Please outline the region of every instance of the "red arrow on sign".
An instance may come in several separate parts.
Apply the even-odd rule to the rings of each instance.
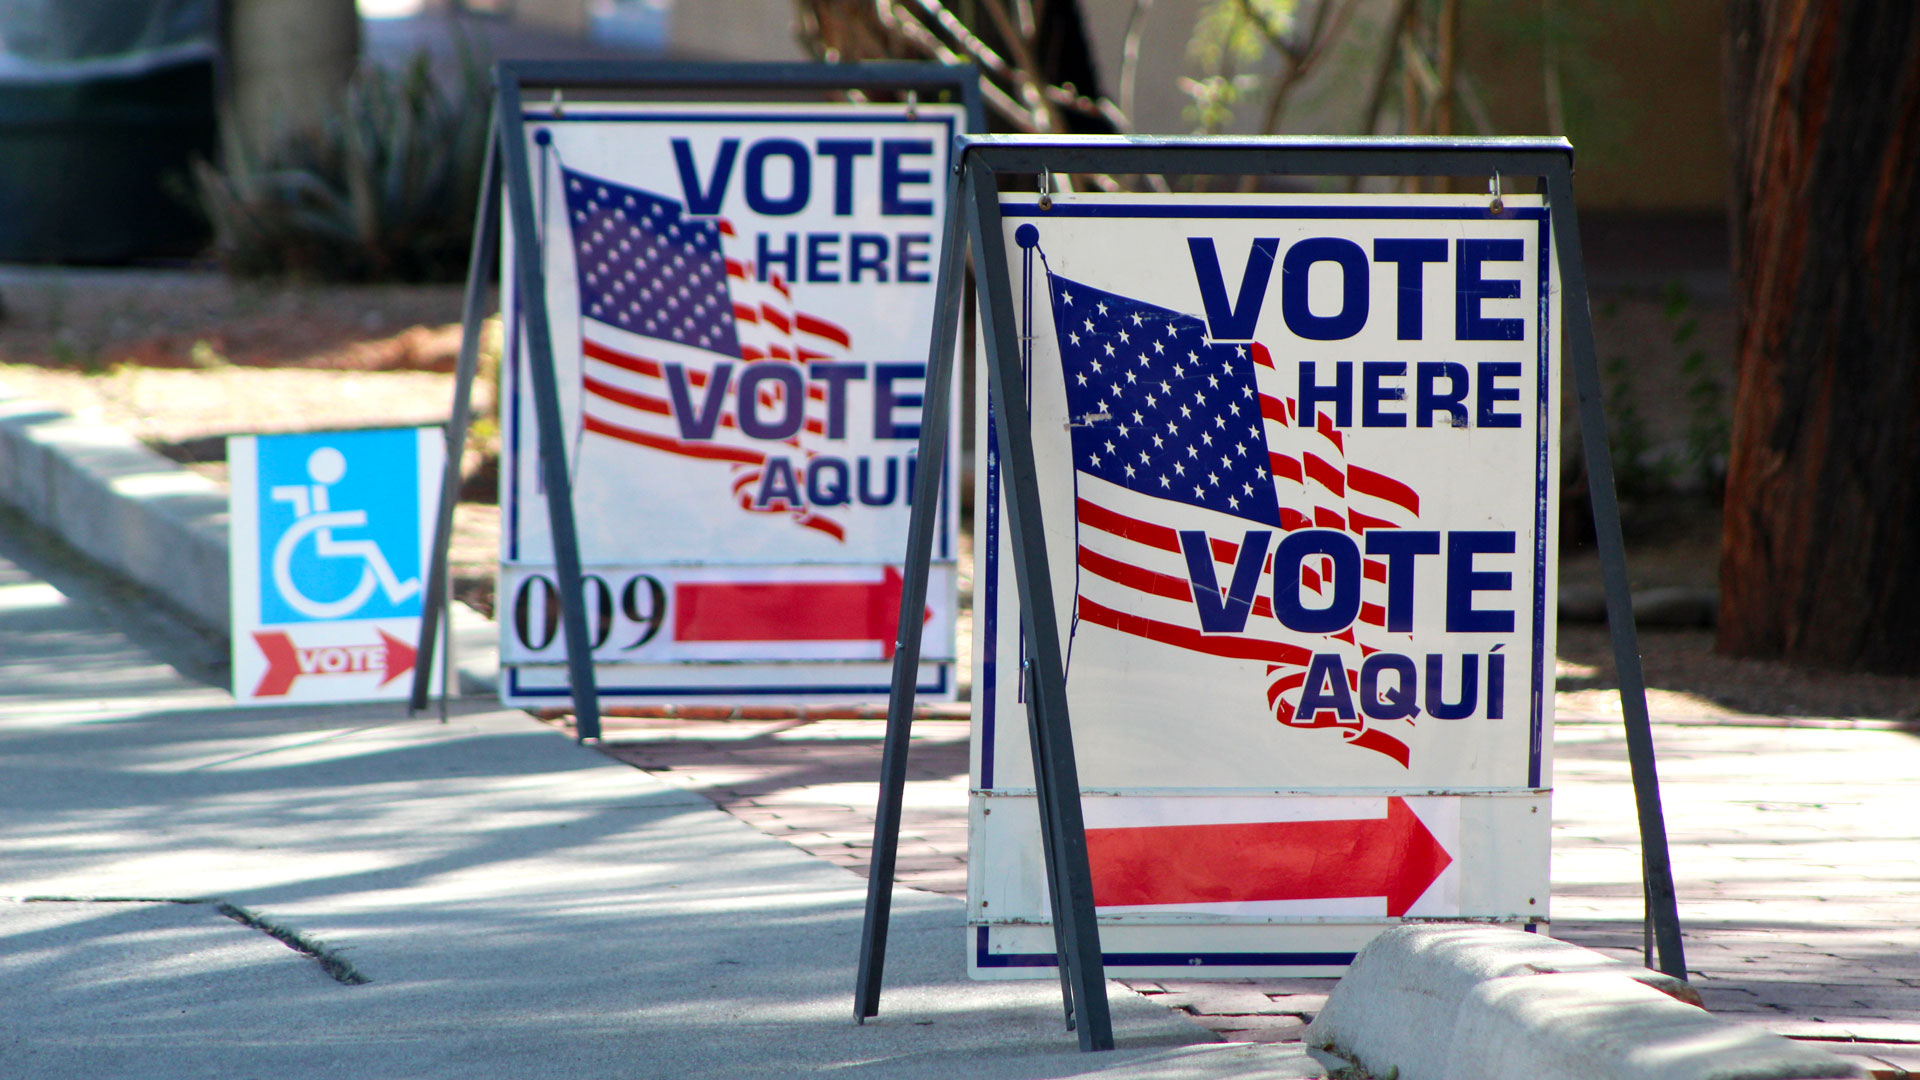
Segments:
[[[286,632],[254,632],[253,638],[269,664],[254,692],[255,697],[284,696],[299,677],[383,672],[383,677],[379,685],[384,686],[414,667],[416,649],[380,629],[380,644],[327,645],[312,647],[296,646]]]
[[[1110,906],[1323,899],[1386,896],[1388,916],[1402,916],[1453,860],[1401,797],[1388,797],[1386,818],[1086,829],[1095,905]]]
[[[895,567],[887,566],[880,582],[789,581],[785,582],[679,582],[674,585],[674,637],[681,642],[760,641],[880,641],[884,658],[894,656],[903,578]],[[923,618],[933,617],[929,608]]]

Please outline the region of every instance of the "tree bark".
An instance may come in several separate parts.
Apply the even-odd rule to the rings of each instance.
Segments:
[[[1732,439],[1726,493],[1718,648],[1730,654],[1896,673],[1920,672],[1920,5],[1869,0],[1729,0],[1727,84],[1734,176],[1730,207],[1738,329]]]
[[[263,152],[292,135],[313,131],[323,124],[329,112],[338,108],[359,60],[360,24],[354,0],[228,0],[226,11],[231,109],[245,139],[254,152]]]

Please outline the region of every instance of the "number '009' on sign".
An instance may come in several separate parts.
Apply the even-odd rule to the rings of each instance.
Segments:
[[[890,660],[898,630],[901,578],[897,567],[803,566],[775,567],[704,567],[586,568],[583,581],[588,633],[598,663],[731,662],[797,654],[805,659]],[[555,664],[565,659],[558,584],[551,570],[508,567],[502,574],[500,615],[507,645],[502,658],[508,663]],[[952,661],[954,653],[953,610],[947,593],[930,588],[922,656],[928,662]],[[950,584],[951,567],[934,569],[935,585]]]

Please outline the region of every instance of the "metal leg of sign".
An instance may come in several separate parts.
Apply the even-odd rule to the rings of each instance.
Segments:
[[[912,718],[914,713],[926,596],[935,530],[941,515],[940,491],[950,424],[954,337],[959,324],[965,238],[960,226],[958,172],[948,186],[948,216],[936,286],[937,304],[930,343],[916,475],[912,498],[902,594],[869,872],[869,884],[855,989],[855,1018],[858,1023],[878,1012]]]
[[[515,284],[524,314],[528,351],[528,369],[539,433],[540,468],[545,487],[561,602],[561,613],[578,740],[600,738],[600,719],[591,643],[586,622],[582,572],[548,315],[542,255],[532,195],[532,179],[526,150],[519,81],[508,66],[498,67],[497,139],[505,175],[506,198],[514,239]]]
[[[1643,849],[1643,876],[1661,971],[1685,980],[1686,969],[1647,706],[1628,582],[1577,224],[1575,219],[1569,163],[1561,162],[1547,172],[1548,196],[1562,270],[1563,316],[1579,404],[1583,442],[1612,643],[1617,667],[1626,738]]]
[[[463,306],[462,333],[450,419],[446,429],[446,459],[416,653],[421,660],[414,668],[408,714],[412,715],[428,705],[432,661],[444,620],[450,669],[452,647],[449,579],[451,531],[461,478],[461,459],[471,419],[471,392],[477,370],[487,285],[494,273],[498,243],[500,170],[497,139],[489,138],[485,157]],[[443,674],[442,717],[450,684]]]
[[[1651,891],[1648,885],[1648,877],[1643,858],[1643,965],[1652,970],[1655,965],[1655,952],[1654,948]]]
[[[1070,999],[1082,1051],[1112,1049],[1113,1043],[1102,956],[1093,903],[1088,857],[1066,696],[1059,628],[1048,566],[1028,407],[1017,342],[1009,265],[1005,249],[994,173],[978,157],[966,158],[969,225],[977,272],[985,289],[990,390],[995,416],[1000,419],[1010,533],[1023,622],[1034,671],[1034,693],[1029,696],[1029,720],[1036,745],[1035,778],[1049,820],[1043,821],[1043,837],[1055,869],[1050,881],[1056,900],[1055,934],[1065,942],[1063,951],[1070,966]]]
[[[1071,958],[1067,952],[1067,936],[1056,932],[1056,959],[1062,994],[1066,1031],[1076,1030]],[[1057,927],[1067,926],[1067,915],[1063,905],[1063,891],[1058,887],[1059,877],[1058,861],[1055,857],[1056,843],[1049,839],[1042,847],[1053,924]],[[1050,830],[1058,820],[1053,807],[1052,790],[1046,785],[1036,785],[1036,800],[1042,827]],[[1038,688],[1031,662],[1023,660],[1021,670],[1025,700],[1030,703],[1038,700]],[[1040,761],[1042,753],[1039,736],[1039,726],[1029,718],[1030,747],[1033,761]]]

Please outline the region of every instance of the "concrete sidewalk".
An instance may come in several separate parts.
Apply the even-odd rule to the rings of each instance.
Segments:
[[[187,679],[111,626],[142,621],[76,570],[22,544],[17,522],[0,536],[0,898],[0,1077],[90,1077],[788,1077],[827,1071],[874,1077],[1316,1077],[1324,1071],[1299,1048],[1225,1044],[1122,985],[1110,985],[1119,1052],[1083,1056],[1060,1024],[1057,983],[969,983],[964,976],[960,901],[898,889],[883,1016],[863,1027],[851,1023],[851,981],[865,886],[860,877],[756,831],[699,797],[590,750],[516,711],[461,710],[450,723],[399,720],[394,707],[270,710],[233,708],[220,690]],[[187,641],[152,624],[138,636]]]
[[[1920,1072],[1920,831],[1912,778],[1920,774],[1920,737],[1856,722],[1755,716],[1690,722],[1656,721],[1663,796],[1691,979],[1713,1013],[1858,1058],[1888,1080]],[[817,856],[864,873],[881,734],[878,724],[842,721],[717,721],[613,718],[606,722],[606,752],[710,798],[734,815]],[[1638,963],[1642,946],[1638,831],[1620,721],[1578,701],[1562,703],[1555,745],[1552,935]],[[900,879],[930,891],[965,894],[967,729],[963,721],[916,722],[901,840]],[[1228,1039],[1297,1042],[1334,980],[1273,980],[1128,982]]]

